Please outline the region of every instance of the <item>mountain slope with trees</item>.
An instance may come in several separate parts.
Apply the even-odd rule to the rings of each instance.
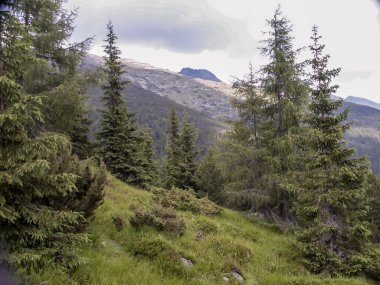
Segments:
[[[136,110],[136,117],[140,123],[152,129],[156,152],[159,157],[164,154],[165,140],[165,132],[168,126],[166,116],[173,105],[180,116],[184,110],[187,113],[190,121],[194,123],[199,131],[198,143],[203,154],[211,142],[210,138],[227,130],[226,120],[237,120],[237,111],[230,112],[234,109],[229,102],[236,96],[232,87],[226,84],[196,82],[197,79],[187,78],[180,78],[180,88],[174,74],[168,71],[138,63],[131,60],[124,60],[130,74],[125,78],[131,82],[126,88],[124,96],[132,110]],[[349,108],[348,121],[353,123],[352,129],[347,132],[348,146],[355,148],[360,156],[368,156],[375,172],[380,174],[380,165],[377,158],[380,151],[380,146],[377,142],[376,136],[380,131],[380,111],[367,106],[344,101],[341,110]],[[95,121],[91,128],[93,134],[97,129],[99,115],[97,111],[101,105],[100,99],[101,93],[100,88],[95,86],[89,86],[86,93],[91,107],[90,116]],[[85,61],[84,68],[94,70],[102,64],[101,58],[93,55],[88,55]],[[188,102],[187,94],[190,94],[192,103]],[[203,85],[207,83],[207,90]],[[159,80],[162,86],[157,85]]]

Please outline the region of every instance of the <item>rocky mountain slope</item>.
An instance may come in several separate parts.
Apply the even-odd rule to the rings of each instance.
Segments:
[[[364,98],[358,97],[350,96],[346,98],[345,101],[351,103],[362,105],[374,108],[380,110],[380,103],[375,102]]]
[[[230,105],[230,98],[233,94],[232,88],[228,85],[222,82],[206,82],[209,80],[196,79],[186,76],[164,69],[153,67],[147,64],[141,63],[128,59],[122,61],[127,66],[126,70],[125,79],[137,86],[153,93],[172,100],[181,105],[203,113],[205,115],[220,122],[237,118],[237,112]],[[102,61],[101,57],[93,55],[89,55],[84,63],[84,67],[96,67],[101,65]]]
[[[153,130],[153,135],[158,156],[164,154],[165,140],[167,125],[167,115],[172,107],[176,108],[180,115],[186,112],[191,120],[199,130],[199,144],[204,151],[218,133],[223,132],[229,127],[224,123],[228,120],[233,120],[237,118],[237,112],[230,105],[230,100],[234,93],[231,86],[222,82],[218,82],[185,76],[168,70],[159,68],[128,59],[123,61],[126,66],[125,80],[130,81],[124,95],[131,110],[137,113],[137,117],[140,122]],[[369,100],[361,98],[354,99],[360,104],[349,102],[353,100],[350,96],[344,103],[343,108],[350,108],[349,120],[353,125],[347,136],[349,146],[356,148],[359,156],[368,156],[376,173],[380,174],[380,162],[378,158],[380,154],[380,110],[361,103]],[[101,91],[99,86],[94,86],[88,89],[90,104],[93,108],[91,115],[95,122],[92,132],[96,131],[99,114],[97,110],[101,105]],[[95,69],[103,63],[101,57],[89,54],[82,66],[87,69]]]

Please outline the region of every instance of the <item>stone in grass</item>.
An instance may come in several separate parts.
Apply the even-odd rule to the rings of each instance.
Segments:
[[[183,264],[189,267],[194,267],[193,262],[190,260],[183,257],[180,258],[180,259]]]
[[[223,276],[223,279],[224,283],[229,283],[229,279],[225,276]]]
[[[241,285],[242,284],[244,283],[244,279],[242,275],[238,272],[233,270],[231,273],[232,273],[233,277],[235,277]]]

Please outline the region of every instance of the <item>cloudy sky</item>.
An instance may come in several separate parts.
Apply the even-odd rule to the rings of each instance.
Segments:
[[[119,39],[119,46],[122,51],[122,57],[129,58],[174,71],[178,71],[183,67],[202,68],[209,69],[225,82],[230,83],[234,77],[240,77],[247,72],[248,64],[251,60],[257,69],[265,62],[257,48],[264,37],[262,32],[267,30],[266,19],[271,18],[276,7],[281,4],[284,15],[292,21],[296,47],[308,46],[311,28],[314,24],[318,25],[326,47],[326,51],[331,54],[330,67],[342,67],[341,76],[336,81],[340,85],[339,96],[359,96],[380,102],[380,0],[215,0],[68,0],[66,7],[70,9],[79,8],[73,40],[78,41],[89,36],[95,36],[95,41],[91,52],[103,56],[102,46],[108,20],[112,20]]]

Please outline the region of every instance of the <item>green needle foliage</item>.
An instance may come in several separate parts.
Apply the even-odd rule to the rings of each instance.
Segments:
[[[37,57],[44,60],[30,68],[23,78],[22,87],[30,94],[42,96],[43,102],[42,110],[45,120],[38,124],[38,128],[49,131],[64,134],[73,142],[73,151],[81,158],[85,158],[91,155],[92,147],[88,137],[89,125],[87,99],[85,95],[88,79],[86,74],[79,73],[77,68],[84,57],[91,43],[92,37],[78,43],[70,43],[70,38],[74,29],[75,11],[68,11],[63,8],[64,0],[47,0],[41,1],[17,0],[13,14],[23,23],[30,37],[31,45]]]
[[[182,122],[182,127],[179,139],[180,145],[181,155],[180,168],[179,166],[180,174],[179,173],[180,181],[180,188],[185,189],[196,189],[196,171],[198,166],[197,162],[197,158],[198,154],[196,143],[197,135],[195,127],[190,124],[187,119],[187,115],[184,114]]]
[[[124,72],[122,63],[120,61],[120,51],[116,45],[117,36],[114,32],[112,23],[110,21],[107,26],[108,33],[104,50],[106,54],[105,58],[105,67],[106,81],[102,88],[104,92],[103,100],[106,109],[102,111],[101,124],[101,129],[98,134],[100,149],[100,154],[108,169],[117,177],[129,183],[136,185],[145,186],[153,181],[155,173],[152,161],[153,150],[147,149],[152,147],[151,138],[147,139],[147,134],[142,134],[136,125],[134,114],[130,113],[122,97],[122,93],[127,83],[121,79]]]
[[[29,95],[20,83],[29,70],[36,65],[46,64],[43,59],[35,57],[30,38],[25,27],[17,18],[10,16],[1,28],[1,41],[0,100],[0,234],[1,253],[8,252],[1,255],[1,262],[5,262],[30,271],[37,271],[44,267],[58,268],[63,270],[74,268],[85,261],[77,253],[78,244],[88,241],[88,235],[75,232],[75,227],[84,219],[81,213],[52,206],[55,201],[78,190],[76,186],[77,175],[72,172],[63,171],[64,165],[55,160],[71,147],[69,142],[64,136],[47,133],[30,133],[32,127],[43,120],[41,109],[42,100],[40,96]]]
[[[294,143],[292,137],[300,131],[303,115],[305,111],[308,87],[304,79],[304,63],[297,63],[297,57],[300,51],[293,48],[292,27],[288,19],[282,16],[279,7],[275,12],[273,18],[267,21],[269,28],[266,39],[262,41],[261,53],[268,61],[256,75],[251,64],[246,78],[237,81],[234,85],[237,97],[231,103],[239,112],[239,120],[232,123],[231,129],[217,147],[218,166],[223,177],[219,180],[225,181],[221,190],[212,192],[219,192],[225,204],[237,209],[254,211],[284,221],[294,221],[294,216],[291,212],[291,207],[295,196],[287,190],[284,178],[289,173],[302,166],[297,159],[297,147]]]
[[[180,182],[179,181],[180,165],[181,155],[181,151],[179,137],[179,127],[178,118],[174,107],[171,111],[169,118],[168,143],[166,154],[166,172],[164,184],[165,188],[169,189],[174,186],[175,187],[179,187]]]
[[[264,179],[268,182],[265,187],[270,194],[271,200],[276,203],[271,203],[272,211],[282,219],[292,219],[290,210],[294,197],[287,191],[283,185],[283,176],[296,167],[301,167],[294,162],[295,147],[291,139],[292,133],[297,132],[301,124],[306,101],[308,88],[304,79],[304,64],[295,62],[300,49],[293,49],[292,27],[288,19],[282,16],[280,9],[278,8],[275,13],[273,18],[267,22],[270,28],[267,39],[262,41],[261,54],[269,60],[269,63],[263,67],[261,71],[262,75],[260,86],[263,93],[269,103],[264,109],[265,119],[265,130],[262,134],[263,138],[261,142],[261,155],[269,168],[269,172],[264,175]]]
[[[328,69],[328,63],[329,55],[323,55],[324,45],[320,44],[320,38],[317,27],[313,27],[312,43],[310,47],[313,57],[311,61],[312,71],[311,77],[312,83],[310,110],[307,120],[310,127],[311,135],[310,147],[312,152],[307,166],[307,170],[300,175],[297,201],[294,208],[302,228],[299,233],[297,246],[305,258],[306,263],[311,270],[318,273],[343,274],[357,274],[367,270],[370,265],[370,259],[364,255],[370,235],[369,225],[367,219],[369,208],[367,196],[369,167],[366,158],[353,158],[354,150],[345,147],[344,135],[349,126],[346,122],[348,110],[336,115],[337,110],[342,105],[342,100],[333,100],[332,96],[339,86],[331,84],[333,80],[339,73],[341,69]]]
[[[198,165],[197,160],[198,152],[196,143],[197,137],[197,132],[194,126],[193,126],[188,122],[186,113],[183,115],[181,130],[179,130],[179,125],[177,116],[174,107],[170,113],[169,122],[170,123],[168,133],[169,133],[166,162],[166,175],[164,183],[165,188],[169,189],[175,187],[182,189],[197,189],[197,171]]]

